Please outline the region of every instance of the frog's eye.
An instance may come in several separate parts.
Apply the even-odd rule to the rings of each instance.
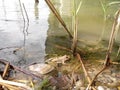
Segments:
[[[69,58],[69,56],[66,56],[66,58]]]

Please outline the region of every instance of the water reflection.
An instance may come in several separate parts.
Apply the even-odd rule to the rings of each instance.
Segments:
[[[6,9],[5,5],[4,0],[2,0],[2,4],[4,13],[5,21],[7,19],[6,14]]]
[[[39,8],[38,7],[39,3],[35,3],[34,6],[34,12],[36,20],[39,19]]]
[[[58,47],[60,46],[65,47],[69,49],[70,47],[70,43],[68,34],[66,32],[63,27],[59,22],[51,10],[50,12],[48,21],[49,23],[49,27],[47,33],[48,37],[47,35],[46,44],[46,49],[45,47],[46,54],[51,55],[55,55],[57,54],[60,55],[58,54],[63,55],[65,54],[70,52],[68,52],[64,51],[55,47],[59,46]],[[54,3],[56,9],[59,10],[60,10],[61,6],[61,3],[60,2],[55,0],[56,1],[52,1],[52,3]],[[63,14],[60,12],[63,17],[64,18]]]
[[[23,21],[19,5],[19,2],[16,0],[11,0],[13,1],[7,0],[0,0],[0,13],[1,11],[0,18],[0,44],[1,42],[0,48],[10,47],[14,46],[21,47],[23,47],[17,51],[15,55],[11,52],[17,48],[8,49],[10,50],[7,49],[0,51],[0,57],[11,61],[14,61],[15,64],[19,62],[21,60],[25,61],[20,63],[24,64],[28,64],[34,62],[44,62],[44,56],[47,54],[45,53],[50,54],[55,53],[53,54],[59,53],[57,48],[55,50],[55,46],[59,45],[68,48],[70,48],[71,43],[68,37],[68,35],[59,22],[55,17],[52,12],[50,12],[44,0],[38,0],[40,1],[39,5],[37,2],[35,5],[34,0],[21,0],[24,4],[29,17],[29,34],[27,35],[28,31],[27,33],[23,28]],[[103,12],[98,1],[94,0],[93,1],[93,2],[85,0],[82,5],[78,15],[78,22],[79,20],[78,27],[78,38],[86,42],[91,41],[96,42],[99,38],[101,34],[103,25]],[[65,0],[55,0],[53,1],[52,1],[66,23],[67,27],[71,29],[72,7],[71,1]],[[108,17],[107,22],[103,39],[108,40],[110,33],[112,25],[113,19],[111,20],[110,21]],[[108,8],[108,10],[107,14],[108,14],[113,18],[115,12],[118,8],[117,4],[115,7],[115,5],[113,6]],[[63,54],[63,51],[61,50],[60,54]],[[118,41],[120,36],[120,34],[117,38]],[[82,45],[83,42],[78,43]],[[6,21],[4,20],[3,22],[3,19],[7,19]]]
[[[85,1],[87,0],[83,1],[82,5],[79,12],[77,16],[78,22],[79,20],[77,27],[78,25],[78,37],[79,41],[78,46],[84,51],[88,49],[89,50],[93,50],[97,48],[98,49],[102,49],[100,50],[107,48],[107,43],[108,45],[109,38],[111,31],[115,13],[118,9],[119,5],[115,5],[108,8],[106,13],[108,16],[110,15],[112,19],[107,18],[106,22],[105,20],[104,22],[104,16],[102,8],[100,2],[96,0],[90,1]],[[53,14],[51,11],[50,13],[48,22],[50,23],[48,31],[48,36],[46,42],[46,53],[49,54],[61,54],[65,53],[58,48],[54,48],[59,45],[59,46],[63,47],[70,48],[70,44],[71,45],[68,38],[67,37],[66,33],[59,22]],[[68,28],[72,29],[71,25],[72,21],[71,22],[72,16],[72,1],[68,2],[68,1],[59,0],[61,1],[55,0],[53,1],[52,1],[64,20],[68,27]],[[117,46],[119,46],[118,42],[119,38],[117,36],[117,42],[116,40]],[[104,27],[104,32],[102,37],[102,33],[103,27]],[[104,3],[107,4],[108,4],[108,2]],[[78,0],[77,0],[78,2],[80,1]],[[102,55],[104,54],[105,56],[104,52]],[[106,24],[104,24],[105,22]],[[99,41],[100,39],[100,43]],[[105,28],[104,26],[105,25]]]
[[[13,48],[5,49],[0,51],[0,57],[4,59],[8,60],[13,63],[17,65],[19,64],[23,65],[28,64],[34,62],[44,62],[45,50],[45,42],[47,34],[48,25],[48,21],[47,21],[49,13],[49,8],[48,10],[47,6],[43,0],[40,0],[41,3],[36,5],[36,7],[35,8],[34,0],[30,1],[26,0],[21,0],[22,3],[24,3],[27,13],[29,17],[29,30],[27,31],[26,32],[28,24],[26,17],[25,18],[25,29],[24,27],[24,23],[20,8],[19,3],[19,2],[15,0],[9,1],[11,0],[4,0],[4,4],[6,9],[6,15],[8,20],[4,21],[2,21],[5,17],[3,9],[2,0],[0,2],[0,13],[1,11],[0,18],[0,38],[1,36],[0,43],[1,43],[0,48],[12,47]],[[40,9],[42,13],[39,16],[39,9]],[[13,51],[16,51],[14,54]],[[40,23],[35,23],[38,22]],[[2,33],[1,31],[2,29]],[[24,14],[25,16],[25,13]],[[15,46],[17,47],[14,47]]]

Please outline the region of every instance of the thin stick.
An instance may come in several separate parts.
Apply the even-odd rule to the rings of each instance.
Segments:
[[[90,77],[87,71],[83,62],[79,53],[77,53],[77,57],[81,64],[86,78],[87,78],[88,82],[91,83],[92,82]],[[94,90],[97,90],[93,87],[90,87]]]
[[[88,85],[86,90],[89,90],[90,86],[92,85],[94,81],[98,76],[100,74],[108,67],[103,67],[95,76],[92,80]]]
[[[14,69],[19,71],[27,75],[29,75],[33,77],[41,78],[42,79],[43,78],[41,74],[41,77],[39,74],[39,76],[29,72],[18,67],[11,64],[9,65]],[[4,64],[8,63],[9,62],[3,59],[0,59],[0,62]]]
[[[55,47],[63,50],[68,51],[72,53],[72,50],[63,46],[57,45],[56,43]]]
[[[9,68],[10,64],[11,63],[7,62],[3,73],[2,76],[2,78],[4,78]]]
[[[90,76],[89,76],[87,71],[85,67],[83,62],[79,53],[77,53],[77,57],[81,64],[85,75],[86,76],[89,83],[91,82]]]
[[[105,61],[105,66],[108,66],[110,63],[110,54],[111,54],[114,42],[114,40],[116,29],[116,25],[118,24],[118,20],[120,13],[120,8],[117,12],[113,25],[111,35],[110,37],[108,49]]]
[[[76,52],[77,44],[77,24],[75,19],[75,24],[74,31],[73,44],[72,44],[73,56]]]
[[[66,25],[60,15],[57,11],[53,5],[50,1],[51,0],[45,0],[47,4],[51,10],[57,18],[64,28],[67,32],[69,34],[70,38],[74,38],[73,37],[69,31]]]

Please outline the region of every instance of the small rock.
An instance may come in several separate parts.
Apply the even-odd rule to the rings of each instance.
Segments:
[[[112,73],[112,75],[110,76],[116,77],[116,73]]]
[[[98,86],[98,90],[105,90],[103,86]]]
[[[46,64],[36,64],[29,66],[29,70],[33,72],[35,74],[46,74],[52,71],[54,68],[53,66]]]
[[[80,87],[83,86],[83,82],[84,81],[80,80],[76,82],[75,85],[76,87]]]

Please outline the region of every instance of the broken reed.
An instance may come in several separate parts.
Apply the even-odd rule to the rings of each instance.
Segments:
[[[118,32],[118,26],[120,22],[119,20],[118,22],[120,14],[120,9],[119,9],[116,14],[115,19],[113,24],[110,38],[108,48],[106,57],[105,61],[105,65],[109,64],[109,60],[106,59],[110,58],[110,54],[111,54],[114,42],[116,33],[117,30]]]
[[[77,27],[78,24],[77,19],[77,15],[79,11],[82,4],[82,0],[80,0],[78,7],[77,6],[75,0],[73,0],[73,9],[72,22],[72,29],[74,34],[73,35],[73,40],[71,49],[72,49],[74,55],[76,53],[77,43],[78,37],[77,39],[78,31],[78,27],[77,29],[78,25]]]
[[[72,20],[72,24],[73,36],[73,40],[71,50],[72,48],[73,54],[75,54],[77,45],[77,26],[76,22],[77,24],[76,19],[76,4],[75,0],[73,0],[73,11]]]
[[[77,18],[76,17],[80,9],[82,2],[82,0],[80,0],[78,7],[76,9],[76,4],[75,0],[73,0],[73,9],[72,22],[73,36],[72,35],[68,29],[65,23],[58,12],[57,11],[54,6],[49,0],[45,0],[47,4],[51,10],[57,18],[67,32],[69,34],[70,38],[74,39],[73,40],[71,48],[73,52],[73,54],[75,54],[77,46]]]

